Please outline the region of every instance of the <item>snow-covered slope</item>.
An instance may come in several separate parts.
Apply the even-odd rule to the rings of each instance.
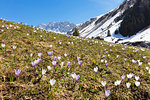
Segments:
[[[77,28],[79,30],[80,36],[84,37],[88,37],[90,38],[94,37],[94,38],[99,36],[99,37],[103,38],[107,36],[108,30],[109,30],[111,35],[113,36],[115,31],[120,27],[120,23],[122,22],[122,19],[118,17],[122,17],[122,16],[124,12],[125,11],[130,8],[135,4],[136,0],[125,0],[119,7],[105,14],[98,16],[94,18],[91,18],[90,20],[78,25]],[[71,30],[73,31],[68,32],[68,34],[73,34],[71,33],[75,30]]]
[[[132,42],[139,42],[143,41],[146,42],[150,42],[150,27],[146,29],[139,32],[135,35],[127,39],[125,39],[121,41],[119,41],[119,43]]]

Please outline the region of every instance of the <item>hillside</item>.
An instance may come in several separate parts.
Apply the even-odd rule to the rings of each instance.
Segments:
[[[0,19],[0,99],[8,100],[30,99],[34,100],[55,99],[65,99],[69,100],[78,99],[89,99],[100,100],[105,99],[109,100],[124,99],[133,100],[137,99],[142,100],[146,100],[150,99],[150,49],[141,48],[118,44],[109,43],[104,41],[97,40],[86,38],[76,37],[65,35],[58,34],[50,32],[39,30],[33,27],[26,26],[22,24],[14,23],[6,21]]]

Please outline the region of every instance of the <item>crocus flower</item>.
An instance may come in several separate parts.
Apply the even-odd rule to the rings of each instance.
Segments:
[[[132,60],[133,63],[137,63],[137,61],[133,59]]]
[[[136,81],[140,80],[139,79],[139,76],[135,76]]]
[[[57,59],[56,55],[55,57],[54,55],[54,61],[58,60]]]
[[[46,72],[46,70],[44,69],[42,69],[42,77]]]
[[[32,66],[34,66],[34,68],[37,64],[38,65],[41,60],[41,59],[38,58],[38,59],[33,62],[32,61]]]
[[[6,47],[5,46],[5,44],[1,44],[2,48]]]
[[[53,55],[53,51],[51,51],[47,53],[49,54],[47,55],[52,56]]]
[[[52,48],[52,45],[50,45],[50,48]]]
[[[125,78],[125,76],[121,76],[122,78],[123,81]]]
[[[78,81],[79,77],[79,75],[76,75],[75,80]]]
[[[81,60],[80,59],[80,57],[77,57],[77,61]]]
[[[146,67],[147,70],[149,70],[149,67]]]
[[[60,58],[62,57],[58,56],[58,60],[62,59]]]
[[[103,59],[105,56],[106,55],[103,55]]]
[[[132,83],[127,82],[129,83],[126,83],[127,88],[130,88],[131,84]]]
[[[138,87],[140,84],[140,82],[136,81],[135,80],[135,85]]]
[[[110,90],[105,90],[105,94],[106,98],[109,97],[110,93],[111,95]]]
[[[108,65],[108,63],[106,63],[106,68]]]
[[[143,65],[142,64],[142,62],[138,62],[139,66]]]
[[[67,54],[65,52],[64,56],[67,57]]]
[[[102,86],[105,87],[106,83],[106,81],[101,81]]]
[[[51,69],[51,66],[47,66],[47,68],[50,72]]]
[[[67,62],[67,66],[68,68],[71,63],[69,62]]]
[[[127,74],[127,76],[129,79],[133,77],[133,74],[131,73],[129,74]]]
[[[52,61],[52,64],[55,68],[56,66],[57,61],[56,63],[56,61]]]
[[[16,46],[13,46],[13,50],[17,49],[16,48]]]
[[[79,78],[79,75],[77,75],[74,73],[75,74],[71,74],[72,78],[76,80],[76,82]]]
[[[63,67],[64,63],[65,62],[61,62],[61,69]]]
[[[94,70],[95,73],[99,72],[98,71],[98,67],[95,67]]]
[[[115,86],[120,85],[121,81],[122,80],[119,80],[115,81]]]
[[[38,53],[38,56],[41,57],[42,53]]]
[[[30,56],[31,58],[33,55],[33,53],[31,53]]]
[[[127,59],[127,58],[124,59],[126,63]]]
[[[83,61],[78,61],[79,66],[81,66],[82,62]]]
[[[56,82],[56,80],[55,79],[51,79],[50,82],[51,86],[53,86]]]
[[[16,70],[15,68],[15,73],[18,78],[19,76],[19,75],[21,71],[22,70]]]

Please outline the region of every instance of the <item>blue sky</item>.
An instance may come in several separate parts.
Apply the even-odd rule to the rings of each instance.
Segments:
[[[61,21],[68,21],[78,24],[88,20],[92,17],[98,16],[107,12],[119,6],[120,4],[123,0],[0,0],[0,19],[1,17],[3,18],[12,21],[17,22],[21,22],[25,23],[29,25],[36,25],[41,23],[45,23],[46,24],[52,21],[56,21],[54,22]]]

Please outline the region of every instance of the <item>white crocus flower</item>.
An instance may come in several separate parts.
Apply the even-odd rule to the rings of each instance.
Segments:
[[[51,86],[53,86],[56,82],[56,80],[55,79],[51,79],[50,82]]]
[[[47,66],[47,68],[50,72],[51,69],[51,66]]]
[[[73,77],[71,78],[75,79],[76,75],[75,73],[70,75]]]
[[[149,67],[146,67],[147,70],[149,70]]]
[[[139,66],[143,65],[142,64],[142,62],[138,62]]]
[[[3,49],[6,45],[5,44],[1,44],[1,45]]]
[[[33,53],[31,53],[30,56],[31,58],[33,55]]]
[[[42,74],[43,76],[46,72],[46,70],[44,69],[42,69]]]
[[[122,80],[119,80],[115,81],[115,86],[120,85],[121,81]]]
[[[139,80],[139,76],[135,76],[136,81]]]
[[[101,81],[102,86],[105,87],[106,83],[106,81]]]
[[[95,67],[94,70],[95,73],[99,72],[98,71],[98,67]]]
[[[101,62],[102,63],[105,61],[102,59]]]
[[[13,50],[14,50],[18,47],[15,46],[13,46]]]
[[[129,74],[127,74],[127,76],[129,79],[133,77],[133,74],[131,73]]]
[[[62,59],[60,58],[62,57],[58,56],[58,60]]]
[[[38,53],[38,56],[41,57],[42,53]]]
[[[135,80],[135,85],[138,87],[140,84],[140,82],[136,81]]]
[[[61,69],[64,65],[64,62],[61,62]]]
[[[52,48],[52,45],[50,45],[50,48]]]
[[[126,83],[127,88],[130,88],[131,84],[132,83],[127,82],[129,83]]]
[[[67,54],[65,52],[64,56],[67,57]]]

